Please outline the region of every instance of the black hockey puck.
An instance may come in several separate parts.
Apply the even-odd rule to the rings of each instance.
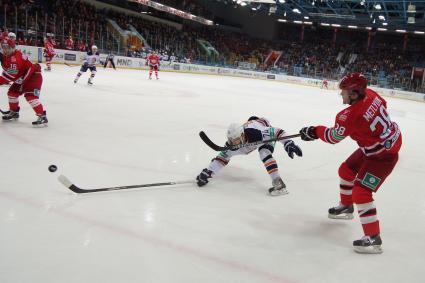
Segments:
[[[48,168],[49,171],[51,172],[55,172],[57,170],[57,166],[55,165],[50,165]]]

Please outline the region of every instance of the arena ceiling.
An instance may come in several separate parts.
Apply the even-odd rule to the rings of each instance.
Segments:
[[[374,1],[366,0],[271,0],[213,0],[235,6],[241,6],[252,11],[253,13],[264,12],[271,14],[275,14],[283,21],[300,23],[300,21],[309,24],[324,24],[345,26],[372,27],[391,30],[400,29],[411,31],[425,31],[425,1],[385,0]]]

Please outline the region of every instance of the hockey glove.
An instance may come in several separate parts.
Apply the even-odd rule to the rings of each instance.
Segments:
[[[212,178],[212,171],[206,168],[204,169],[203,169],[201,173],[196,177],[197,183],[198,186],[201,187],[205,185],[209,182],[208,179],[211,178]]]
[[[316,134],[315,128],[314,126],[311,126],[307,127],[303,127],[300,131],[299,133],[301,134],[301,139],[305,141],[311,141],[319,138],[318,137]]]
[[[302,157],[302,152],[301,148],[294,143],[295,142],[291,140],[284,142],[284,148],[290,158],[293,159],[294,157],[294,152],[297,156]]]

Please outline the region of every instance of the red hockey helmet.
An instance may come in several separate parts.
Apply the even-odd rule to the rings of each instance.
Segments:
[[[366,89],[368,82],[366,78],[363,74],[355,72],[354,73],[350,73],[344,76],[342,80],[341,80],[339,84],[339,88],[342,90],[362,90]]]
[[[16,47],[16,40],[8,37],[4,37],[1,41],[1,47],[4,48],[12,48],[12,49]]]

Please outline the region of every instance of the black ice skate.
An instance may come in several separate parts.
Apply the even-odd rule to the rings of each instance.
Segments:
[[[338,206],[330,208],[328,211],[328,217],[332,219],[341,219],[348,220],[353,219],[353,215],[354,209],[353,205],[345,206],[341,204],[338,205]]]
[[[369,254],[379,254],[383,252],[381,245],[382,245],[382,241],[379,235],[375,235],[377,236],[363,236],[361,239],[353,241],[353,245],[354,251],[358,253]]]
[[[92,86],[93,84],[92,80],[90,78],[87,83],[89,86]]]
[[[270,195],[275,196],[284,195],[290,193],[286,190],[286,186],[285,184],[280,177],[277,178],[272,181],[273,188],[272,186],[268,191]]]
[[[75,78],[74,80],[74,84],[76,84],[78,82],[78,78]]]
[[[4,121],[8,121],[17,120],[19,117],[19,108],[18,111],[15,111],[11,110],[7,111],[7,113],[2,116],[2,120]]]
[[[38,118],[36,121],[32,122],[32,124],[34,127],[38,127],[47,126],[48,121],[46,115],[46,111],[44,111],[43,114],[37,114]]]

